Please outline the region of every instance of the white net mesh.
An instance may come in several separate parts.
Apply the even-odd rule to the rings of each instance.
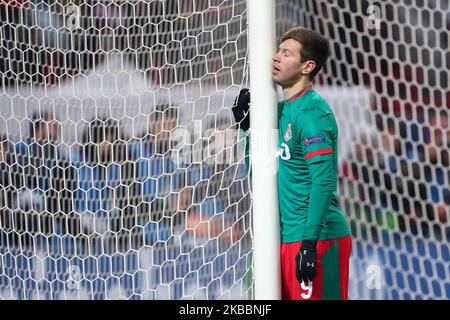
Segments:
[[[0,229],[0,297],[6,299],[236,299],[252,297],[252,290],[249,181],[242,148],[235,135],[229,109],[245,77],[246,38],[245,1],[31,1],[1,1],[0,124],[2,135]]]
[[[448,71],[450,60],[448,37],[450,24],[449,1],[330,1],[288,0],[279,2],[278,19],[280,32],[291,26],[302,25],[320,32],[331,40],[331,57],[318,82],[324,87],[319,89],[334,109],[340,130],[340,166],[339,189],[341,207],[349,220],[353,236],[349,295],[351,299],[450,299],[450,247],[448,243],[450,239],[449,208],[450,203],[449,176],[449,149],[450,145]]]
[[[242,141],[236,138],[229,109],[240,87],[246,86],[246,1],[66,0],[0,0],[0,130],[1,138],[0,215],[0,299],[186,299],[253,298],[249,178],[242,150]],[[277,38],[290,26],[302,25],[319,31],[331,40],[332,53],[325,72],[318,76],[317,87],[333,107],[340,129],[340,201],[354,236],[350,280],[350,298],[421,299],[450,297],[449,203],[448,151],[450,131],[448,126],[449,0],[370,2],[365,1],[277,0]]]

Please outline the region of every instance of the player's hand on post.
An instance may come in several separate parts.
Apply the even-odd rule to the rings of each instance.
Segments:
[[[297,279],[301,285],[302,281],[303,282],[308,285],[308,281],[312,281],[315,277],[317,272],[317,248],[316,250],[317,240],[304,240],[298,253],[296,257],[296,273]]]
[[[250,93],[249,89],[245,88],[241,89],[239,94],[236,98],[232,110],[238,129],[240,128],[245,131],[249,130],[250,124],[250,114],[249,110],[250,98]]]

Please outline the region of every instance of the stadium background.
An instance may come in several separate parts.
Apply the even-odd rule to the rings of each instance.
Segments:
[[[251,198],[248,171],[240,149],[244,139],[234,136],[230,108],[240,88],[248,86],[246,1],[184,1],[4,0],[0,2],[0,133],[1,137],[0,232],[0,299],[207,299],[252,298],[252,269]],[[351,227],[354,242],[351,265],[350,299],[450,299],[449,151],[450,131],[448,124],[449,93],[448,88],[450,10],[448,1],[371,1],[276,0],[277,38],[290,26],[302,25],[319,31],[331,40],[331,58],[315,83],[318,91],[323,94],[335,111],[340,131],[339,200]],[[200,153],[196,160],[177,161],[180,154],[190,155]],[[380,11],[367,11],[374,4]],[[74,17],[73,5],[80,9]]]

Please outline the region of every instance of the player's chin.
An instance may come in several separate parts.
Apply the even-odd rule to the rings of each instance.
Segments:
[[[272,74],[272,81],[276,84],[280,84],[281,82],[281,80],[279,76],[279,73],[274,74],[273,72]]]

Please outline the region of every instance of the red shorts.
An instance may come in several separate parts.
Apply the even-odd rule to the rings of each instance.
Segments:
[[[317,256],[318,260],[317,269],[317,274],[311,284],[300,284],[296,277],[296,263],[295,259],[301,246],[301,242],[289,243],[282,243],[280,250],[281,256],[282,288],[282,299],[287,300],[346,300],[348,296],[349,264],[351,249],[351,237],[347,236],[342,238],[327,240],[319,240],[317,243]]]

